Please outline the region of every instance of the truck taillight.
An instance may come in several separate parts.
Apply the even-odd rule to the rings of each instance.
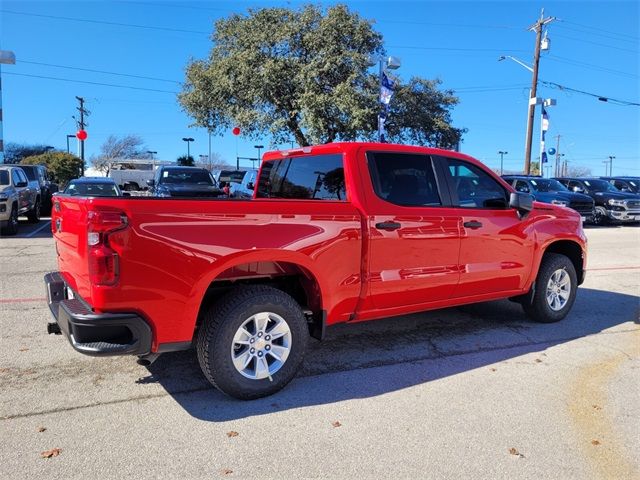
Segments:
[[[119,274],[119,258],[118,253],[111,248],[109,244],[109,235],[115,232],[126,228],[128,221],[126,216],[123,212],[103,211],[90,211],[88,214],[88,232],[87,236],[89,268],[89,274],[91,283],[97,285],[112,285],[117,282]]]

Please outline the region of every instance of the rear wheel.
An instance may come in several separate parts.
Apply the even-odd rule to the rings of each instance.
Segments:
[[[207,313],[197,338],[197,352],[200,365],[207,379],[225,394],[244,400],[259,398],[279,391],[295,377],[305,354],[308,338],[308,328],[302,310],[292,297],[281,291],[268,286],[248,286],[235,289],[210,308]]]
[[[40,221],[41,211],[41,202],[39,196],[36,200],[34,205],[32,209],[27,214],[28,220],[32,223],[37,223]]]
[[[527,315],[535,321],[543,323],[553,323],[561,320],[568,314],[575,300],[578,283],[575,268],[570,259],[562,254],[548,253],[543,257],[535,284],[535,292],[530,303],[523,303],[523,307]]]
[[[7,235],[13,235],[17,234],[18,230],[18,214],[17,205],[14,204],[12,207],[9,219],[8,220],[7,226],[3,229],[3,233]]]

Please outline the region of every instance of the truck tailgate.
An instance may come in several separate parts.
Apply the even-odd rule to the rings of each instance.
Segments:
[[[58,264],[59,270],[69,285],[83,298],[90,299],[91,292],[89,279],[87,251],[87,203],[90,199],[59,195],[54,197],[51,218],[53,236],[56,242],[56,249],[58,257]]]

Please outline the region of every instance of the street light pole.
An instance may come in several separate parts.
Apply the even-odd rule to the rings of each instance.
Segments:
[[[4,149],[3,138],[2,115],[2,101],[1,78],[1,71],[0,74],[0,164],[4,164]],[[15,64],[16,60],[15,55],[13,51],[4,50],[0,50],[0,64]]]
[[[612,167],[613,159],[617,158],[614,156],[609,156],[609,176],[612,176]]]
[[[500,175],[504,174],[503,173],[503,156],[509,153],[506,151],[498,151],[498,154],[500,154]]]
[[[189,159],[190,155],[190,143],[194,141],[194,138],[189,137],[185,137],[181,139],[187,143],[187,156]]]
[[[69,138],[76,138],[76,135],[74,134],[67,134],[66,137],[66,141],[67,151],[68,155],[70,153],[70,149]]]
[[[254,145],[254,149],[255,147],[257,150],[257,155],[258,161],[259,163],[261,159],[260,154],[261,149],[265,148],[264,147],[263,145]],[[255,168],[255,165],[251,165],[254,166]]]

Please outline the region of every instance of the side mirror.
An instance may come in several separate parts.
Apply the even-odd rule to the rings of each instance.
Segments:
[[[533,203],[534,199],[533,195],[517,192],[510,194],[509,206],[517,210],[521,216],[525,215],[533,209]]]
[[[155,185],[155,180],[153,179],[151,179],[146,181],[147,186],[152,187]]]
[[[250,190],[254,190],[255,186],[253,182],[250,182],[247,184],[247,188]]]

